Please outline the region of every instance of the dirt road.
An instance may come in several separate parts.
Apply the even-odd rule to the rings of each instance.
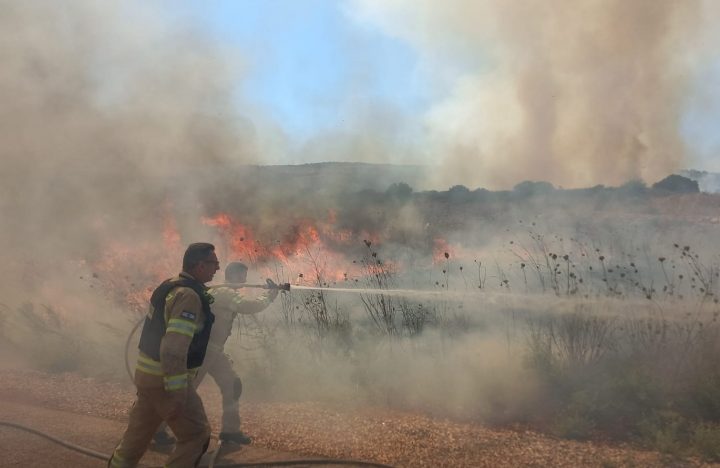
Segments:
[[[627,447],[560,440],[529,431],[494,430],[480,425],[441,420],[406,412],[387,411],[377,408],[348,408],[316,403],[243,403],[244,429],[255,439],[252,447],[229,455],[224,461],[259,461],[306,457],[350,458],[385,463],[399,467],[481,467],[524,466],[590,467],[649,466],[708,466],[693,460],[674,460],[657,453],[642,451]],[[110,453],[125,427],[127,411],[133,399],[132,387],[80,377],[72,374],[50,375],[33,372],[3,371],[0,381],[0,419],[28,425],[73,443],[104,453]],[[60,447],[34,435],[0,427],[1,452],[0,467],[102,467],[103,463]],[[216,389],[210,384],[200,388],[213,427],[218,428],[220,401]],[[150,465],[161,464],[165,456],[149,452],[142,462]]]

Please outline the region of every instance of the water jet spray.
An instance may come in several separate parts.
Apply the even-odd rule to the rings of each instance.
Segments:
[[[226,287],[237,289],[245,288],[266,289],[275,289],[279,290],[290,291],[291,286],[290,283],[272,284],[257,284],[235,283],[222,283],[218,284],[210,285],[209,288]]]

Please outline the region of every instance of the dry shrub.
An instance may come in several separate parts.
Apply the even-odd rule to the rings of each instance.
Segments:
[[[528,364],[554,392],[547,402],[557,411],[547,413],[548,420],[543,423],[553,428],[560,436],[575,438],[589,438],[601,433],[605,437],[639,440],[655,449],[682,456],[692,450],[705,456],[713,456],[709,441],[715,436],[714,428],[720,419],[720,346],[720,332],[715,315],[695,315],[670,318],[651,317],[641,318],[619,317],[609,318],[595,313],[575,312],[568,314],[529,319],[526,346]]]

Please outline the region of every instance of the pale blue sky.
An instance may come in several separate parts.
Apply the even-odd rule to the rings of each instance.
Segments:
[[[193,17],[198,26],[221,43],[235,49],[246,66],[247,74],[239,84],[238,97],[262,109],[299,145],[319,134],[339,128],[347,112],[348,98],[382,103],[405,115],[418,117],[413,131],[420,131],[422,115],[441,97],[422,72],[416,50],[412,46],[386,34],[375,26],[355,21],[344,11],[346,3],[341,0],[193,0],[183,3],[183,12]],[[701,97],[690,100],[681,124],[681,130],[690,149],[697,157],[687,164],[693,168],[720,171],[720,133],[716,130],[720,117],[720,103],[709,103]],[[715,87],[711,93],[720,97],[718,86],[708,82],[708,78],[720,80],[720,66],[711,67],[703,78],[705,86]],[[175,10],[179,3],[172,3]]]
[[[350,20],[343,11],[343,2],[334,0],[217,0],[212,2],[196,1],[190,3],[198,19],[218,40],[236,46],[249,72],[241,84],[243,98],[264,108],[294,137],[309,138],[320,131],[334,128],[342,116],[344,102],[351,87],[353,95],[370,100],[386,102],[405,112],[422,112],[428,104],[429,90],[418,73],[414,52],[408,45],[387,36],[369,25],[362,25]]]
[[[689,147],[698,155],[693,168],[715,171],[720,173],[720,62],[708,64],[706,70],[701,73],[695,84],[696,93],[688,104],[681,127],[684,138]]]

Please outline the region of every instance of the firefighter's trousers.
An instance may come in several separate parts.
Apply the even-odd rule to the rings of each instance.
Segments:
[[[194,389],[191,385],[187,391],[187,397],[182,413],[175,417],[169,417],[172,404],[163,388],[138,388],[136,401],[130,411],[128,426],[119,445],[113,454],[108,466],[112,468],[132,468],[136,467],[162,421],[166,421],[177,439],[175,449],[168,459],[165,466],[171,468],[190,468],[196,466],[209,444],[210,428],[202,402]]]
[[[214,380],[219,388],[222,396],[222,419],[221,432],[235,433],[240,431],[241,420],[239,414],[239,401],[242,391],[242,383],[240,379],[234,371],[231,358],[226,354],[221,351],[212,349],[209,345],[204,362],[197,375],[193,380],[193,384],[196,389],[199,385],[205,376],[209,374]],[[162,424],[158,430],[165,430],[166,425]]]
[[[242,384],[240,379],[234,371],[232,361],[229,356],[221,351],[211,350],[208,346],[208,351],[206,356],[204,365],[200,368],[199,372],[193,383],[197,387],[207,373],[213,378],[220,390],[222,397],[222,424],[221,431],[231,433],[239,431],[241,422],[239,414],[239,399],[242,392]]]

